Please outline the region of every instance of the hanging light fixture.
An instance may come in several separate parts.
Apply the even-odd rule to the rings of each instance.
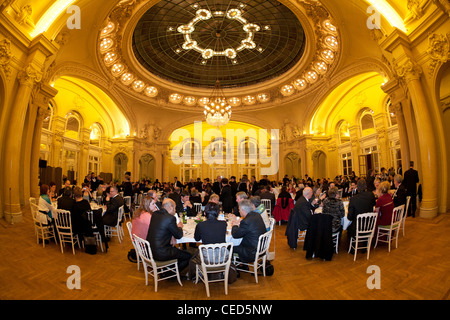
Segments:
[[[231,117],[231,105],[228,103],[224,93],[221,87],[219,77],[219,57],[217,56],[216,82],[213,90],[210,96],[209,101],[205,106],[204,112],[207,123],[218,128],[227,124]],[[216,51],[218,51],[219,46],[222,36],[221,30],[216,30]]]
[[[207,123],[213,126],[218,127],[225,125],[228,123],[231,117],[231,105],[228,103],[226,98],[220,85],[220,82],[217,78],[215,86],[209,99],[209,103],[205,105],[204,109],[205,108],[204,112]]]

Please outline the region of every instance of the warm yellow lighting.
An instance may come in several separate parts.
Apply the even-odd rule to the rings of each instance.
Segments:
[[[386,0],[367,0],[380,14],[384,16],[391,26],[397,28],[405,33],[407,33],[407,31],[404,24],[402,19],[396,11],[388,4]]]
[[[59,0],[54,3],[45,13],[41,18],[37,24],[35,28],[30,34],[32,38],[33,38],[47,30],[60,14],[67,9],[70,5],[77,0]]]

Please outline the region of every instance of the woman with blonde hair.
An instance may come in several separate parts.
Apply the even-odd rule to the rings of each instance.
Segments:
[[[156,202],[154,198],[150,196],[145,196],[142,200],[139,208],[134,212],[132,222],[132,228],[131,233],[134,234],[143,239],[147,239],[148,230],[153,212],[157,211],[158,209],[156,205]]]

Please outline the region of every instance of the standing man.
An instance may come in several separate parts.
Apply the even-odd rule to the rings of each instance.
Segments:
[[[414,169],[414,163],[412,160],[410,163],[410,167],[406,172],[405,170],[404,176],[403,183],[407,190],[407,196],[411,196],[410,205],[408,209],[407,217],[408,216],[412,216],[413,218],[415,217],[417,197],[417,183],[419,183],[419,180],[418,171]]]

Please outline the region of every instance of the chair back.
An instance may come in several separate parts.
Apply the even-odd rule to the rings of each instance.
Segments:
[[[406,199],[406,203],[404,211],[403,218],[406,218],[407,213],[409,206],[411,198],[411,196],[407,196]]]
[[[31,203],[34,204],[38,205],[38,199],[34,198],[35,197],[30,197],[29,199],[30,205]]]
[[[56,212],[55,223],[57,227],[60,234],[64,233],[65,234],[72,234],[71,213],[70,211],[65,210],[61,209],[57,209]]]
[[[39,209],[38,205],[30,201],[31,214],[32,214],[33,219],[36,219],[37,215],[37,213],[39,210]]]
[[[126,196],[122,199],[124,199],[124,202],[127,206],[128,207],[130,208],[131,206],[131,196]]]
[[[394,208],[393,211],[391,223],[391,228],[394,228],[399,227],[401,222],[403,218],[404,211],[405,205],[401,205],[399,206]]]
[[[135,242],[134,237],[132,233],[132,221],[131,223],[130,221],[126,223],[127,229],[128,229],[131,241],[133,244],[133,246]]]
[[[233,243],[220,243],[216,244],[200,245],[199,248],[199,254],[202,264],[206,267],[212,267],[216,268],[229,266],[231,263],[231,259],[233,251]]]
[[[269,253],[268,252],[269,247],[272,235],[273,230],[270,230],[265,233],[259,236],[259,239],[256,253],[255,260],[258,259],[265,254]]]
[[[135,234],[133,234],[134,241],[135,247],[139,255],[142,259],[148,263],[152,261],[154,261],[149,242],[139,237]]]
[[[273,231],[275,222],[276,222],[274,218],[269,218],[270,223],[270,227],[269,230],[272,231]]]
[[[194,205],[195,212],[197,213],[201,213],[202,209],[202,204],[200,203],[196,203],[192,204]]]
[[[124,213],[124,208],[123,204],[120,208],[119,206],[118,213],[118,224],[122,221]]]
[[[269,199],[261,199],[261,201],[264,205],[266,209],[266,211],[267,209],[270,214],[271,210],[271,200]]]
[[[359,214],[357,217],[357,226],[356,224],[357,237],[361,238],[362,237],[369,237],[373,236],[376,224],[378,213],[374,212],[370,212],[370,213]]]

